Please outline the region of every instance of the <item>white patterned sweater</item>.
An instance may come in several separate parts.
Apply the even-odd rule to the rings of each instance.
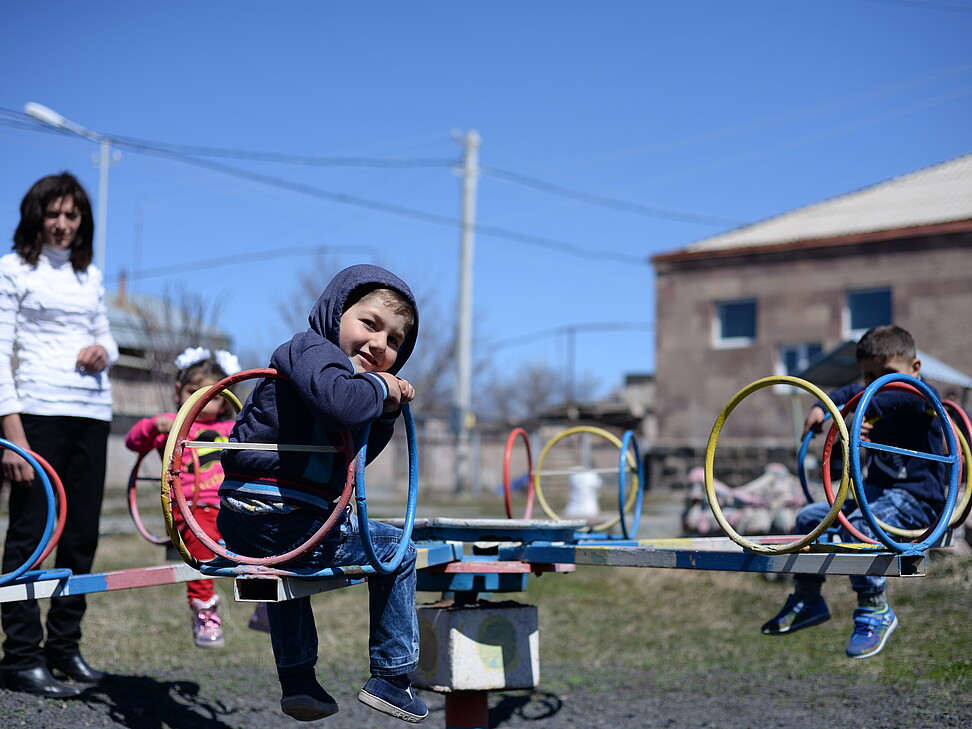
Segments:
[[[118,360],[118,347],[110,333],[101,271],[91,264],[84,273],[75,273],[69,259],[70,252],[44,245],[36,267],[28,266],[16,252],[0,256],[0,416],[13,413],[53,416],[72,416],[111,421],[112,397],[107,368],[99,373],[81,372],[77,365],[78,354],[84,347],[99,344],[108,352],[109,366]]]

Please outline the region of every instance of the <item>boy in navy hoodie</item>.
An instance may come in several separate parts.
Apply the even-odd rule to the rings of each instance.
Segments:
[[[923,529],[935,522],[943,510],[946,497],[944,463],[921,458],[908,458],[896,453],[868,449],[864,489],[872,514],[885,524],[903,529]],[[874,442],[927,453],[944,454],[941,422],[921,396],[898,391],[881,390],[870,401],[861,436]],[[888,325],[869,329],[857,343],[856,358],[864,384],[854,383],[836,390],[828,395],[837,404],[845,403],[881,376],[892,373],[903,373],[918,377],[921,364],[912,335],[900,327]],[[850,658],[866,658],[879,653],[899,622],[886,598],[884,576],[850,576],[851,583],[858,596],[858,607],[854,612],[854,629],[845,649]],[[795,574],[795,589],[777,615],[762,626],[762,633],[770,635],[782,635],[826,621],[831,615],[820,593],[825,576],[816,574]],[[830,509],[829,502],[817,502],[802,508],[797,516],[796,533],[808,533],[823,521]],[[824,406],[817,402],[806,417],[804,433],[821,431],[825,416]],[[858,507],[847,515],[852,525],[864,535],[875,538]],[[847,541],[858,541],[841,528],[841,538]]]
[[[309,316],[310,327],[276,349],[268,363],[288,380],[262,379],[247,399],[229,440],[237,442],[340,446],[342,432],[350,432],[357,442],[363,427],[371,423],[367,456],[370,461],[388,442],[402,403],[412,401],[415,391],[408,382],[395,376],[414,348],[419,324],[415,299],[405,282],[378,266],[356,265],[339,272],[326,288]],[[259,450],[223,450],[225,478],[220,488],[221,505],[218,526],[229,549],[242,554],[260,557],[288,552],[315,533],[328,517],[344,486],[347,464],[344,454]],[[407,674],[418,666],[418,630],[415,609],[415,549],[410,547],[396,572],[369,576],[371,677],[357,696],[364,704],[414,724],[426,718],[428,708],[412,690]],[[338,705],[316,680],[317,634],[309,596],[267,604],[271,641],[282,692],[281,711],[300,721],[312,721],[337,713]],[[320,569],[336,566],[368,563],[355,520],[347,512],[318,547],[288,566]],[[396,553],[402,530],[379,522],[370,522],[370,532],[379,559],[386,562]]]

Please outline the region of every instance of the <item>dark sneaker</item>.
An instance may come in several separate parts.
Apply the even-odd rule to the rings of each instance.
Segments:
[[[407,722],[416,723],[424,721],[428,714],[428,709],[422,700],[414,694],[412,687],[399,688],[385,678],[372,676],[358,694],[359,701],[377,710]]]
[[[787,597],[785,605],[775,617],[763,624],[761,632],[768,635],[778,635],[792,632],[824,622],[831,617],[829,610],[822,596],[807,600],[801,600],[792,594]]]
[[[898,621],[894,612],[888,605],[884,610],[878,612],[870,608],[856,608],[854,614],[854,629],[846,647],[846,654],[853,658],[866,658],[874,655],[882,650],[888,638],[898,625]]]
[[[304,692],[292,694],[285,694],[281,699],[281,710],[289,716],[299,721],[314,721],[328,717],[338,712],[339,708],[335,700],[315,681],[314,685]]]

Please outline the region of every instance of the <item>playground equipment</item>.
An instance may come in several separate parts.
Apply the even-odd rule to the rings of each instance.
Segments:
[[[793,553],[811,545],[838,520],[849,531],[853,529],[841,511],[849,490],[849,482],[853,483],[853,493],[862,513],[880,541],[867,540],[855,529],[851,534],[862,538],[862,543],[841,545],[844,549],[864,550],[882,545],[904,556],[920,555],[939,540],[948,526],[957,522],[950,521],[956,501],[959,474],[964,461],[967,472],[972,463],[967,444],[963,448],[964,459],[958,455],[956,431],[943,405],[925,383],[906,374],[892,373],[878,378],[840,410],[819,388],[801,379],[788,376],[771,377],[756,381],[738,392],[720,414],[712,430],[706,452],[705,475],[712,511],[730,538],[746,548],[759,553]],[[734,531],[723,516],[714,493],[713,463],[717,440],[726,419],[735,407],[748,395],[762,388],[778,384],[786,384],[806,390],[815,396],[833,420],[826,442],[822,467],[823,480],[831,507],[823,521],[807,535],[790,543],[779,545],[762,545],[748,540]],[[860,449],[880,450],[945,463],[948,471],[948,488],[945,506],[937,523],[919,534],[917,543],[904,543],[893,540],[888,534],[889,526],[880,524],[871,511],[864,493],[860,462]],[[902,390],[922,396],[932,407],[935,413],[949,427],[943,427],[946,447],[946,455],[912,451],[869,441],[861,436],[867,406],[876,393],[885,388]],[[833,492],[830,476],[830,463],[833,446],[839,433],[842,452],[842,477],[837,493]],[[843,418],[853,410],[854,416],[849,432]],[[801,448],[800,459],[806,451]]]
[[[344,432],[342,447],[290,444],[197,442],[187,440],[192,424],[204,407],[217,396],[223,396],[238,413],[242,406],[228,388],[248,379],[261,378],[287,381],[274,369],[254,369],[236,373],[209,387],[198,390],[180,408],[166,444],[162,477],[162,506],[168,533],[173,543],[187,563],[209,576],[282,575],[321,579],[373,573],[391,573],[399,567],[409,545],[417,502],[417,453],[413,420],[407,404],[402,406],[409,452],[409,487],[403,535],[394,555],[386,562],[381,562],[375,551],[369,528],[364,474],[369,428],[365,427],[360,436],[361,443],[356,449],[350,434]],[[200,447],[230,449],[272,449],[280,451],[325,452],[342,454],[348,462],[344,489],[326,521],[306,542],[285,553],[268,557],[250,557],[229,550],[208,536],[192,516],[181,487],[183,451]],[[318,545],[334,527],[350,501],[352,492],[356,492],[355,502],[363,547],[370,563],[366,565],[334,567],[319,570],[273,567],[297,560]],[[185,521],[196,537],[224,562],[202,563],[189,553],[175,526],[172,508],[172,494]]]
[[[575,481],[570,485],[581,484],[581,488],[596,488],[600,483],[599,474],[618,474],[618,515],[601,522],[590,525],[585,524],[580,531],[606,533],[620,523],[624,539],[634,538],[637,533],[643,504],[644,466],[636,439],[632,431],[626,431],[621,438],[602,428],[590,426],[577,426],[565,430],[554,437],[543,448],[534,471],[530,436],[521,428],[514,429],[507,440],[504,458],[504,492],[507,517],[514,518],[511,504],[510,465],[512,449],[518,437],[523,439],[527,455],[529,482],[524,518],[529,520],[534,496],[549,519],[556,521],[562,520],[562,516],[551,507],[542,489],[542,479],[546,477],[567,476]],[[594,435],[607,441],[619,449],[619,459],[617,467],[594,467],[589,464],[584,464],[565,469],[543,469],[543,465],[555,446],[565,439],[576,435]],[[597,475],[596,484],[583,484],[578,476]]]
[[[861,439],[864,411],[877,390],[886,386],[916,386],[903,375],[900,383],[882,379],[863,392],[849,430],[842,417],[854,404],[839,409],[817,387],[796,378],[781,377],[762,379],[741,390],[722,411],[712,430],[706,452],[705,473],[707,492],[713,476],[717,441],[725,421],[742,399],[765,386],[785,384],[804,389],[823,403],[832,419],[830,453],[840,443],[842,474],[828,515],[812,535],[745,537],[725,528],[727,537],[638,539],[645,481],[640,451],[633,433],[617,436],[573,428],[547,443],[534,469],[529,436],[521,429],[509,434],[504,461],[505,519],[414,519],[417,496],[417,462],[414,426],[407,408],[403,412],[409,451],[409,494],[405,518],[399,522],[405,535],[395,558],[383,564],[371,553],[368,564],[315,572],[289,568],[286,562],[298,558],[307,544],[287,554],[262,559],[233,554],[214,541],[216,560],[202,564],[187,555],[172,521],[172,508],[181,508],[191,529],[194,523],[180,484],[181,464],[203,445],[187,440],[191,422],[213,397],[224,397],[239,411],[240,404],[227,389],[245,378],[280,376],[272,370],[252,370],[232,376],[196,394],[183,406],[166,447],[161,488],[163,512],[170,537],[187,564],[86,575],[25,574],[0,580],[0,601],[65,594],[79,594],[184,581],[204,575],[235,578],[237,599],[248,601],[283,600],[360,583],[367,575],[390,569],[411,537],[418,553],[418,590],[442,593],[451,600],[433,611],[422,608],[423,640],[432,635],[433,653],[423,644],[423,658],[413,681],[446,693],[446,725],[484,728],[488,718],[487,691],[505,688],[529,688],[539,680],[539,635],[534,607],[485,599],[495,594],[525,591],[531,574],[570,572],[578,565],[757,572],[919,576],[925,573],[925,552],[940,541],[946,528],[960,524],[968,513],[972,468],[967,419],[946,430],[946,455],[903,453],[909,457],[928,457],[946,464],[949,476],[948,501],[937,523],[913,542],[899,542],[888,536],[872,544],[821,541],[851,492],[866,509],[866,500],[856,491],[860,476],[859,449],[877,446]],[[560,520],[547,502],[544,511],[550,519],[530,519],[533,496],[544,507],[542,479],[552,475],[542,467],[557,442],[578,433],[601,437],[617,448],[618,513],[600,533],[584,520]],[[367,520],[363,451],[368,438],[357,449],[349,438],[336,450],[349,459],[346,481],[336,512],[353,503],[360,519]],[[510,457],[519,440],[526,449],[530,485],[522,518],[515,518],[510,492]],[[278,444],[219,444],[225,447],[300,450],[309,446]],[[947,405],[919,389],[938,417],[948,421]],[[963,500],[957,501],[958,477],[963,468],[966,482]],[[719,520],[718,500],[709,497],[714,517]],[[606,534],[602,531],[619,525],[621,534]],[[505,658],[516,654],[518,670]],[[313,539],[325,537],[324,527]]]
[[[9,573],[0,575],[0,586],[12,583],[25,576],[36,578],[56,578],[70,575],[71,571],[66,569],[45,571],[37,569],[55,547],[63,532],[67,514],[64,489],[61,480],[49,463],[38,454],[23,448],[5,439],[0,438],[0,449],[9,449],[25,459],[35,472],[42,485],[48,505],[44,529],[40,540],[31,555],[19,566]]]
[[[956,432],[944,407],[927,385],[916,378],[904,374],[892,373],[881,377],[849,401],[841,412],[843,418],[853,409],[854,415],[851,431],[851,449],[850,471],[857,503],[863,515],[880,542],[894,551],[913,553],[924,551],[938,541],[948,526],[956,501],[959,474],[963,461],[958,456]],[[944,510],[938,521],[927,530],[912,531],[896,529],[876,519],[864,493],[860,454],[862,448],[901,454],[905,456],[946,463],[948,468],[948,490]],[[876,393],[883,389],[908,392],[921,396],[931,405],[943,425],[947,454],[943,456],[899,448],[862,439],[861,434],[867,406]],[[829,462],[835,432],[833,426],[827,436],[824,452],[824,487],[830,497]],[[843,513],[838,513],[838,519],[843,527],[855,537],[866,543],[877,543],[862,534],[852,526]],[[901,543],[890,538],[889,530],[903,536],[916,536],[920,541],[916,543]]]

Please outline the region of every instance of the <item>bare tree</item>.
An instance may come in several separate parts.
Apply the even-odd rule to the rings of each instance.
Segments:
[[[176,373],[175,358],[188,347],[205,347],[212,350],[229,348],[229,337],[217,327],[216,322],[222,303],[220,299],[208,300],[200,294],[184,286],[166,287],[161,298],[142,298],[129,300],[127,305],[138,317],[145,343],[143,354],[147,370],[160,395],[160,404],[167,405],[171,399],[172,386]]]

